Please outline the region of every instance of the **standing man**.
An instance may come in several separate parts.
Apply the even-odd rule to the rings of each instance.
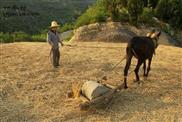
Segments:
[[[59,35],[57,31],[57,28],[61,25],[57,25],[59,24],[55,21],[52,21],[51,24],[49,32],[48,30],[47,39],[48,43],[51,45],[51,49],[50,56],[52,52],[53,56],[52,54],[52,63],[54,68],[57,68],[59,66],[60,54],[59,48],[59,44],[60,42],[62,47],[63,45],[62,40],[60,40]]]

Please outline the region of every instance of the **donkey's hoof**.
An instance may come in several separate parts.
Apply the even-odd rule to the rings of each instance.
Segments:
[[[138,80],[133,80],[134,83],[138,83],[140,81]]]
[[[128,87],[129,86],[124,86],[124,89],[127,89]]]
[[[140,84],[140,80],[135,80],[132,82]]]

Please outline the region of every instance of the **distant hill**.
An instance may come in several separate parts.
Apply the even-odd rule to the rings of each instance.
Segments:
[[[43,29],[47,28],[52,20],[56,20],[61,24],[74,21],[89,5],[93,4],[96,0],[38,0],[9,0],[3,1],[1,0],[0,3],[0,32],[6,32],[23,31],[27,33],[36,33]]]

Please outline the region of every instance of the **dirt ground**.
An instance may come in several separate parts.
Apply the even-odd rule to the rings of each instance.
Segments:
[[[83,82],[87,80],[96,80],[108,73],[108,82],[114,85],[122,84],[123,80],[123,72],[125,61],[114,70],[115,71],[107,72],[125,55],[125,50],[126,44],[118,43],[79,42],[71,45],[78,45],[72,47],[66,46],[60,49],[61,53],[61,66],[57,69],[53,69],[50,64],[49,55],[50,46],[46,43],[31,43],[25,42],[23,43],[1,44],[0,49],[0,56],[1,60],[0,65],[0,121],[3,122],[63,122],[117,122],[121,121],[134,122],[182,122],[182,49],[177,47],[160,45],[157,50],[152,63],[152,69],[149,78],[144,81],[142,75],[142,67],[140,71],[141,84],[134,83],[133,80],[135,78],[134,73],[129,74],[128,84],[129,88],[126,90],[122,90],[118,93],[107,107],[102,109],[97,109],[93,108],[87,111],[80,111],[78,105],[79,105],[79,101],[75,99],[70,99],[66,98],[66,92],[70,89],[72,82]],[[130,71],[132,71],[136,64],[136,59],[133,59]]]

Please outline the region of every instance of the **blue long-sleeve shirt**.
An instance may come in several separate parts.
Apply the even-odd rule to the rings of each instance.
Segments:
[[[47,42],[53,46],[53,49],[55,49],[59,48],[59,42],[62,40],[60,40],[58,32],[55,32],[54,34],[54,32],[50,30],[49,32],[48,30],[47,37]]]

